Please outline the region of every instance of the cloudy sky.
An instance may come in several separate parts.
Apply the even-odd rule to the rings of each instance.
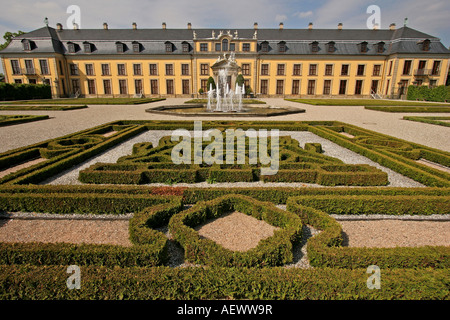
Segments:
[[[282,21],[285,28],[306,28],[309,22],[313,22],[315,28],[335,28],[339,22],[343,22],[344,28],[366,28],[368,19],[373,12],[367,13],[368,6],[377,5],[380,9],[380,28],[388,28],[391,23],[396,23],[397,27],[402,26],[406,17],[408,18],[408,26],[440,38],[446,47],[450,47],[450,0],[343,0],[211,0],[95,0],[28,0],[12,1],[0,0],[4,3],[0,12],[0,36],[7,31],[14,32],[18,30],[29,31],[42,27],[44,18],[48,17],[50,26],[55,27],[59,21],[66,29],[74,11],[67,12],[71,4],[80,7],[80,28],[102,28],[103,22],[107,22],[110,28],[131,28],[132,23],[136,22],[139,28],[160,28],[162,22],[166,22],[168,28],[185,28],[187,22],[191,22],[193,28],[252,28],[254,22],[258,22],[260,28],[276,28]]]

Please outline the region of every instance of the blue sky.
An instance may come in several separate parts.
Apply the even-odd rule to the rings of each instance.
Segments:
[[[446,47],[450,47],[450,1],[446,0],[329,0],[323,1],[303,0],[173,0],[58,0],[19,0],[3,4],[0,14],[0,36],[7,31],[14,32],[18,30],[29,31],[42,27],[44,18],[48,17],[50,26],[55,27],[59,21],[67,29],[67,20],[71,14],[66,12],[69,5],[77,5],[80,9],[80,28],[102,28],[103,22],[107,22],[110,28],[131,28],[132,23],[136,22],[139,28],[160,28],[162,22],[166,22],[168,28],[185,28],[188,22],[192,22],[192,28],[252,28],[254,22],[258,22],[260,28],[276,28],[282,21],[285,28],[306,28],[309,22],[313,22],[315,28],[336,28],[339,22],[343,23],[344,28],[366,28],[366,23],[371,14],[366,13],[370,5],[380,6],[380,28],[388,28],[391,23],[395,23],[400,28],[404,22],[404,18],[408,17],[408,26],[440,38]]]

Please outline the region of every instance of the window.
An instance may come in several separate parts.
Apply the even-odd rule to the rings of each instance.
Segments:
[[[312,43],[311,46],[311,50],[313,53],[317,53],[319,50],[319,46],[317,45],[319,45],[317,41],[316,41]]]
[[[95,95],[96,93],[95,80],[91,79],[89,79],[87,80],[88,84],[88,93],[91,95]]]
[[[120,64],[116,65],[118,66],[118,75],[123,76],[127,75],[126,74],[126,69],[125,64]]]
[[[110,69],[109,64],[103,64],[101,65],[102,71],[102,75],[105,76],[109,76],[110,74]]]
[[[25,60],[25,74],[30,75],[36,74],[35,73],[34,67],[33,63],[33,60]]]
[[[31,49],[31,44],[29,40],[23,40],[22,43],[24,52],[25,51],[30,51]]]
[[[276,94],[281,95],[284,93],[284,81],[282,80],[277,80],[276,90]]]
[[[78,79],[72,79],[72,83],[73,93],[75,94],[79,94],[81,93],[80,88],[80,80]]]
[[[266,41],[265,41],[261,43],[261,51],[264,52],[268,52],[269,50],[269,43]]]
[[[418,69],[421,70],[425,69],[426,64],[426,60],[420,60],[419,62]]]
[[[139,53],[141,51],[141,47],[140,43],[136,42],[133,42],[132,46],[133,48],[133,52],[135,53]]]
[[[226,39],[225,38],[222,42],[222,51],[228,51],[228,40]]]
[[[359,76],[363,76],[364,74],[365,69],[365,65],[358,65],[357,70],[357,75]]]
[[[12,73],[15,75],[21,74],[20,63],[19,65],[19,60],[11,60],[11,63]]]
[[[77,64],[70,64],[70,74],[73,76],[77,76],[79,75],[78,66]]]
[[[374,65],[373,72],[373,76],[380,76],[381,66],[382,65]]]
[[[209,88],[207,88],[207,81],[209,80],[205,79],[201,79],[201,88],[203,91],[204,92],[208,92],[209,90]]]
[[[261,94],[267,95],[268,93],[268,80],[261,80]]]
[[[37,83],[36,79],[29,79],[29,84],[37,84]]]
[[[341,80],[340,83],[339,90],[339,94],[341,95],[345,95],[346,93],[347,80]]]
[[[300,80],[293,80],[292,85],[292,94],[294,95],[298,95],[300,92]]]
[[[278,43],[278,51],[282,53],[286,52],[286,43],[283,41],[282,41]]]
[[[230,51],[235,51],[236,45],[235,47],[235,43],[230,43]]]
[[[142,80],[140,79],[135,79],[135,94],[137,94],[138,95],[143,93],[142,86]]]
[[[116,49],[117,53],[123,53],[124,51],[124,44],[119,42],[117,42],[116,45]]]
[[[14,83],[18,84],[22,84],[22,80],[20,79],[16,79],[15,78]]]
[[[127,85],[127,84],[126,80],[119,80],[119,92],[121,95],[125,95],[128,94]]]
[[[133,64],[133,71],[134,75],[142,75],[142,71],[141,64]]]
[[[107,95],[111,95],[112,92],[111,87],[111,80],[103,80],[104,94]]]
[[[332,41],[328,43],[328,53],[333,53],[335,50],[335,42]]]
[[[189,64],[183,64],[182,63],[181,68],[182,75],[189,75]]]
[[[209,75],[209,65],[207,64],[201,64],[200,67],[200,74],[203,75]]]
[[[43,81],[43,84],[48,85],[50,85],[50,79],[45,79],[45,78],[41,81]]]
[[[278,64],[277,67],[277,75],[285,75],[285,65],[283,64]]]
[[[349,71],[349,66],[348,64],[344,64],[343,66],[342,64],[341,71],[341,75],[344,76],[348,75]]]
[[[158,74],[157,69],[157,64],[149,64],[150,74],[151,75],[156,75]]]
[[[165,51],[166,53],[170,53],[173,52],[173,46],[171,42],[166,42],[165,45]]]
[[[242,46],[242,51],[247,52],[251,51],[250,50],[250,43],[243,43]]]
[[[190,47],[189,43],[185,42],[183,42],[182,46],[182,50],[185,54],[186,53],[190,51]]]
[[[387,82],[385,94],[388,95],[389,90],[390,80],[387,80]]]
[[[166,75],[174,75],[173,64],[166,64],[165,67],[166,71]]]
[[[158,80],[153,79],[150,81],[151,87],[151,94],[154,95],[158,94]]]
[[[208,43],[200,43],[200,51],[207,52],[208,50]]]
[[[355,89],[355,95],[361,95],[362,89],[363,80],[356,80]]]
[[[323,93],[325,95],[330,95],[331,91],[331,80],[324,80],[324,84]]]
[[[269,75],[269,64],[262,64],[261,67],[261,75]]]
[[[242,64],[242,75],[248,75],[246,76],[250,75],[250,64]]]
[[[366,53],[368,50],[368,43],[366,42],[362,42],[360,45],[360,52],[362,53]]]
[[[412,60],[405,60],[404,62],[403,73],[401,74],[405,75],[409,75],[410,74],[411,64]]]
[[[167,94],[174,94],[174,84],[173,80],[166,80],[166,86]]]
[[[41,73],[43,75],[48,75],[50,74],[48,65],[48,61],[44,59],[43,59],[39,60],[39,61]]]
[[[293,75],[298,76],[302,75],[301,74],[301,64],[294,64],[293,69]]]
[[[89,43],[85,43],[83,44],[84,48],[84,52],[87,53],[91,53],[92,49],[91,44]]]
[[[182,93],[185,94],[190,94],[190,87],[189,80],[182,80]]]
[[[379,53],[383,53],[384,51],[384,47],[385,43],[383,42],[379,42],[377,45],[377,52]]]
[[[309,67],[309,75],[317,75],[317,64],[310,64]]]
[[[437,81],[438,80],[430,80],[430,85],[429,85],[431,88],[436,87]]]
[[[371,93],[376,93],[378,92],[378,88],[379,80],[372,80],[371,87]]]
[[[429,51],[430,47],[430,41],[431,40],[427,39],[423,41],[422,44],[422,50],[425,51]]]
[[[316,81],[314,80],[308,80],[308,85],[307,94],[310,95],[314,95],[315,93],[315,85]]]
[[[61,75],[64,75],[64,73],[61,60],[58,60],[60,72]]]
[[[94,74],[94,71],[93,64],[85,64],[86,74],[86,75],[91,76],[95,75]]]
[[[75,53],[76,51],[75,44],[70,42],[68,44],[68,52],[71,53]]]
[[[439,75],[440,67],[440,61],[434,61],[432,71],[432,75]]]
[[[388,75],[391,76],[392,71],[393,61],[390,61],[389,66],[389,70]]]
[[[219,43],[215,43],[215,51],[221,51],[221,44]]]
[[[325,67],[325,75],[328,76],[332,76],[333,70],[333,65],[331,64],[326,64]]]

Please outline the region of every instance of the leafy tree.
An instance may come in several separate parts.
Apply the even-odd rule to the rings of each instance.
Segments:
[[[25,32],[19,30],[19,31],[15,33],[9,32],[9,31],[4,34],[3,38],[5,39],[5,43],[1,44],[0,45],[0,50],[1,50],[7,47],[14,37],[18,36],[25,33]]]
[[[242,74],[239,74],[236,78],[236,84],[240,86],[241,88],[243,84],[244,84],[245,80]]]
[[[208,92],[210,89],[211,83],[212,85],[212,89],[216,89],[216,85],[213,77],[210,76],[207,81],[207,88]]]

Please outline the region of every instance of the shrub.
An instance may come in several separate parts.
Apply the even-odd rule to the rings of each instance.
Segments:
[[[20,100],[43,99],[51,99],[51,87],[48,85],[21,84],[2,83],[0,82],[0,100]]]

